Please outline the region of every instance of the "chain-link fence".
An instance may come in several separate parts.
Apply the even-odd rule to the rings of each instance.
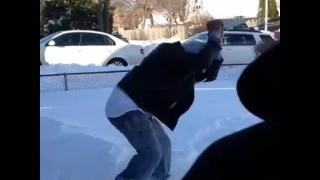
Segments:
[[[126,73],[131,70],[122,70],[120,71],[113,71],[95,72],[75,73],[71,73],[40,75],[40,92],[61,91],[84,89],[107,88],[114,87],[118,82]],[[234,64],[232,65],[223,65],[220,70],[217,80],[225,80],[236,81],[245,67],[248,65],[244,64]]]

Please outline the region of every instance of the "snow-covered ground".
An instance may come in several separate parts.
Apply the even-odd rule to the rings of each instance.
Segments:
[[[40,93],[40,180],[112,180],[125,166],[131,157],[135,152],[124,137],[109,122],[105,116],[105,104],[112,89],[110,88],[86,89],[77,87],[84,83],[88,83],[88,79],[84,82],[73,83],[74,89],[83,89],[81,90],[61,91]],[[198,84],[196,88],[196,95],[194,104],[191,108],[180,120],[176,130],[172,132],[165,128],[172,140],[172,175],[170,180],[179,180],[192,164],[198,155],[211,143],[221,137],[249,126],[260,121],[247,111],[241,104],[238,99],[235,89],[236,80],[218,80],[210,83]],[[52,80],[48,88],[53,88],[62,82]],[[58,68],[51,67],[51,72],[58,71]],[[48,81],[52,77],[48,77],[47,81],[42,82],[40,81],[40,85]],[[103,82],[102,77],[99,83]]]

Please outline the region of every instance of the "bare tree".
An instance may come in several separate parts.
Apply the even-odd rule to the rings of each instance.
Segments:
[[[147,19],[150,19],[151,27],[155,26],[154,25],[153,15],[154,7],[156,3],[156,0],[136,0],[136,3],[137,9],[140,9],[140,13],[139,13],[141,18],[142,24],[142,28],[144,28]]]
[[[117,8],[118,10],[123,11],[132,11],[132,8],[133,10],[135,0],[110,0],[110,5],[111,5]]]
[[[131,13],[132,14],[128,13],[126,14],[134,15],[134,17],[138,17],[140,22],[142,23],[142,28],[144,28],[146,23],[146,19],[150,19],[151,28],[152,27],[154,26],[154,22],[153,15],[155,5],[158,0],[117,0],[118,2],[120,1],[126,4],[130,7]],[[136,24],[136,21],[135,22]]]
[[[139,10],[135,7],[131,7],[127,5],[129,4],[124,4],[121,2],[117,2],[113,4],[112,5],[116,7],[116,9],[114,15],[114,21],[116,25],[117,23],[118,31],[120,28],[129,29],[133,29],[137,28],[140,22],[139,15]]]
[[[104,32],[110,33],[112,32],[109,32],[111,28],[109,27],[112,27],[112,23],[110,26],[110,14],[109,10],[110,0],[104,0],[103,4],[104,10],[103,10],[105,15],[104,18]]]
[[[203,14],[196,13],[198,14],[194,14],[194,16],[190,18],[187,26],[188,26],[187,30],[188,36],[191,36],[207,30],[207,26],[206,25],[208,21],[213,20],[213,19],[209,13],[201,13]]]
[[[178,6],[179,8],[177,10],[178,16],[180,20],[180,21],[184,23],[188,18],[190,14],[190,7],[189,0],[179,0],[180,2]]]
[[[142,22],[143,18],[143,11],[140,5],[140,4],[137,3],[136,0],[115,0],[111,1],[111,4],[116,7],[116,12],[114,18],[118,26],[118,30],[121,27],[127,29],[133,29],[137,28],[140,23]]]
[[[104,32],[104,28],[103,15],[103,1],[101,0],[95,0],[97,12],[97,16],[98,22],[99,31]]]
[[[44,23],[45,21],[43,12],[45,7],[45,3],[44,0],[40,0],[40,34],[43,34],[44,32]]]
[[[188,17],[189,13],[189,9],[188,4],[189,6],[188,0],[157,0],[155,7],[156,10],[164,16],[171,25],[174,23],[178,24],[180,23],[184,23],[184,22]]]
[[[136,0],[113,0],[111,3],[123,6],[124,7],[128,7],[129,9],[133,9],[133,6],[134,8],[136,4]]]

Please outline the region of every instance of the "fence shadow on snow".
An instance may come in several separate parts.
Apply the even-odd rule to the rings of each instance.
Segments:
[[[118,71],[89,72],[77,73],[50,74],[44,75],[40,75],[40,92],[64,91],[84,89],[108,88],[114,87],[118,82],[126,73],[131,70],[120,70]],[[220,70],[217,80],[225,80],[236,81],[247,64],[231,64],[229,65],[223,65]]]

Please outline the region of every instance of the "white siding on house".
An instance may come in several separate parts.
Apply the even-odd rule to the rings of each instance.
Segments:
[[[189,4],[190,12],[195,12],[204,10],[203,9],[203,0],[189,0]]]

